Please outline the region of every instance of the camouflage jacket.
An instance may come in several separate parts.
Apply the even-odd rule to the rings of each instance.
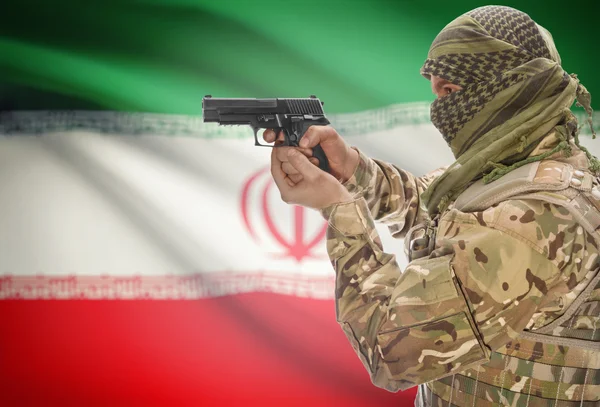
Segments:
[[[420,195],[443,169],[419,178],[390,164],[370,159],[360,152],[360,161],[354,176],[344,184],[357,197],[354,201],[325,208],[321,213],[328,221],[327,249],[336,273],[336,310],[338,322],[376,385],[393,392],[430,381],[429,392],[440,379],[454,374],[479,375],[481,365],[501,373],[508,363],[502,354],[523,329],[534,329],[555,320],[584,288],[591,270],[597,270],[600,262],[596,243],[563,207],[545,202],[530,200],[508,200],[480,212],[463,213],[450,206],[439,219],[435,250],[430,256],[410,262],[402,273],[393,255],[384,252],[373,221],[386,223],[394,237],[403,237],[412,226],[426,219],[427,213],[420,201]],[[598,400],[600,385],[594,381],[585,386],[588,375],[585,371],[584,387],[556,389],[556,397],[572,400],[579,396],[589,400]],[[556,160],[569,160],[577,168],[586,168],[587,160],[581,152],[569,158],[552,158]],[[502,386],[478,391],[498,394],[491,398],[502,400],[505,383],[503,378]],[[552,375],[564,374],[553,370],[544,389],[553,383]],[[600,370],[600,358],[590,363]],[[546,355],[553,362],[562,356]]]

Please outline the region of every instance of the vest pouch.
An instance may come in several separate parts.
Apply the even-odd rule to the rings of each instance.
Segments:
[[[384,362],[383,367],[389,380],[419,384],[462,371],[469,367],[481,364],[489,359],[489,349],[483,345],[479,333],[476,328],[466,299],[457,283],[451,264],[452,255],[432,259],[428,258],[416,260],[409,264],[398,285],[402,287],[403,293],[399,296],[393,296],[395,302],[402,311],[396,314],[393,303],[389,305],[389,315],[378,335],[378,349]],[[414,349],[422,349],[419,353]]]

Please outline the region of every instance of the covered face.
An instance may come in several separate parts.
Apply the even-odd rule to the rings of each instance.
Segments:
[[[600,163],[578,144],[578,122],[569,109],[576,99],[588,111],[588,122],[591,126],[591,97],[575,76],[567,74],[561,67],[559,55],[549,32],[534,22],[527,14],[509,7],[499,6],[485,6],[471,11],[459,17],[446,26],[434,40],[421,71],[426,78],[439,77],[461,87],[457,90],[437,99],[431,104],[431,120],[442,134],[456,158],[456,162],[434,181],[422,196],[431,217],[444,208],[475,180],[483,178],[485,182],[490,182],[531,160],[545,159],[543,155],[529,156],[541,141],[551,133],[560,141],[551,154],[569,150],[571,140],[588,155],[591,169],[600,173]]]
[[[564,91],[573,79],[561,68],[559,55],[549,32],[537,24],[526,14],[513,8],[501,6],[484,6],[471,11],[459,17],[446,26],[433,41],[426,60],[421,70],[422,75],[429,79],[433,74],[463,88],[459,91],[437,100],[431,105],[431,120],[442,134],[457,158],[491,130],[529,109],[534,109],[540,100],[550,100]]]

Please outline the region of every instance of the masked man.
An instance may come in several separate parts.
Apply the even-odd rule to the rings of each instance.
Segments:
[[[589,94],[574,76],[564,72],[550,33],[525,14],[509,7],[487,6],[466,13],[446,26],[433,42],[421,73],[429,80],[437,97],[431,107],[431,119],[455,154],[456,162],[421,179],[388,163],[374,160],[347,146],[332,127],[311,126],[298,149],[283,147],[272,150],[272,173],[284,201],[318,209],[329,222],[327,249],[336,273],[336,298],[337,320],[376,385],[394,392],[420,384],[416,406],[600,406],[600,233],[600,190],[596,175],[600,165],[578,142],[578,123],[569,109],[576,99],[591,114]],[[395,237],[405,237],[410,264],[402,273],[393,255],[384,252],[373,221],[386,223]],[[319,170],[309,148],[320,144],[329,158],[331,174]],[[267,130],[263,138],[273,142],[276,133]]]

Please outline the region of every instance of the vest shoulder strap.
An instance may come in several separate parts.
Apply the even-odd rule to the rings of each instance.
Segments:
[[[527,164],[516,169],[489,184],[484,184],[482,179],[475,182],[458,197],[454,204],[455,208],[464,212],[472,212],[486,209],[493,205],[518,195],[543,191],[560,191],[568,188],[574,175],[574,168],[569,164],[550,160]],[[589,179],[589,189],[591,189],[591,179]]]
[[[530,199],[541,200],[563,206],[571,212],[579,223],[600,242],[600,235],[598,231],[600,224],[600,189],[598,183],[593,175],[583,170],[573,168],[570,164],[552,160],[546,160],[527,164],[488,184],[484,184],[482,180],[476,181],[459,196],[454,203],[454,208],[464,212],[472,212],[484,210],[498,203],[511,199]]]

